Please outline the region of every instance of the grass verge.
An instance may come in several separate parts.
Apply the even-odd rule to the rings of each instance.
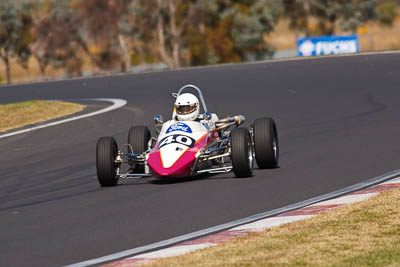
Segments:
[[[0,105],[0,132],[1,132],[31,124],[45,121],[61,117],[75,113],[83,110],[85,106],[79,104],[66,102],[52,101],[34,100],[30,101],[15,103]]]
[[[362,202],[335,209],[309,219],[292,223],[261,232],[252,234],[217,246],[190,253],[182,256],[167,258],[155,261],[145,266],[400,266],[400,211],[398,207],[400,200],[400,188],[384,192],[379,195]]]

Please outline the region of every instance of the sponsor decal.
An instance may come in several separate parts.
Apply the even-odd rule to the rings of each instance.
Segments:
[[[188,136],[177,134],[176,135],[172,135],[165,137],[161,140],[160,140],[158,148],[160,149],[161,148],[167,145],[172,144],[179,144],[184,145],[190,148],[193,148],[196,140]]]
[[[177,122],[169,127],[166,132],[167,134],[176,131],[181,131],[187,133],[192,133],[192,131],[190,127],[186,124],[181,122]]]
[[[314,43],[309,40],[307,40],[301,44],[298,49],[302,56],[311,56],[313,53],[315,49],[315,47]]]
[[[318,37],[304,38],[298,39],[297,43],[298,51],[299,56],[315,56],[326,55],[339,54],[356,53],[360,51],[358,39],[357,35],[351,35],[349,36],[324,36]]]

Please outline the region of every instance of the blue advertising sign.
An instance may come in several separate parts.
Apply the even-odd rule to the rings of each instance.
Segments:
[[[359,47],[359,43],[357,35],[351,35],[349,36],[326,36],[305,38],[301,38],[297,40],[297,47],[299,56],[315,56],[326,55],[341,54],[356,53],[360,51]]]

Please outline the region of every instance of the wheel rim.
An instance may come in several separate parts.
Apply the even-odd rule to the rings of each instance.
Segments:
[[[278,149],[277,143],[275,138],[274,137],[273,144],[274,158],[277,159]]]
[[[118,171],[118,164],[115,162],[118,154],[118,149],[114,144],[113,149],[113,175],[116,176]]]
[[[250,169],[253,169],[254,165],[254,155],[253,146],[251,142],[249,142],[248,145],[248,153],[249,165]]]

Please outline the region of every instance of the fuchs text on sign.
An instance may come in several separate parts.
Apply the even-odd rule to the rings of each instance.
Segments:
[[[343,54],[356,53],[360,51],[358,38],[357,35],[352,35],[348,36],[327,36],[304,38],[298,39],[297,43],[298,53],[299,56],[311,56],[330,55]]]

